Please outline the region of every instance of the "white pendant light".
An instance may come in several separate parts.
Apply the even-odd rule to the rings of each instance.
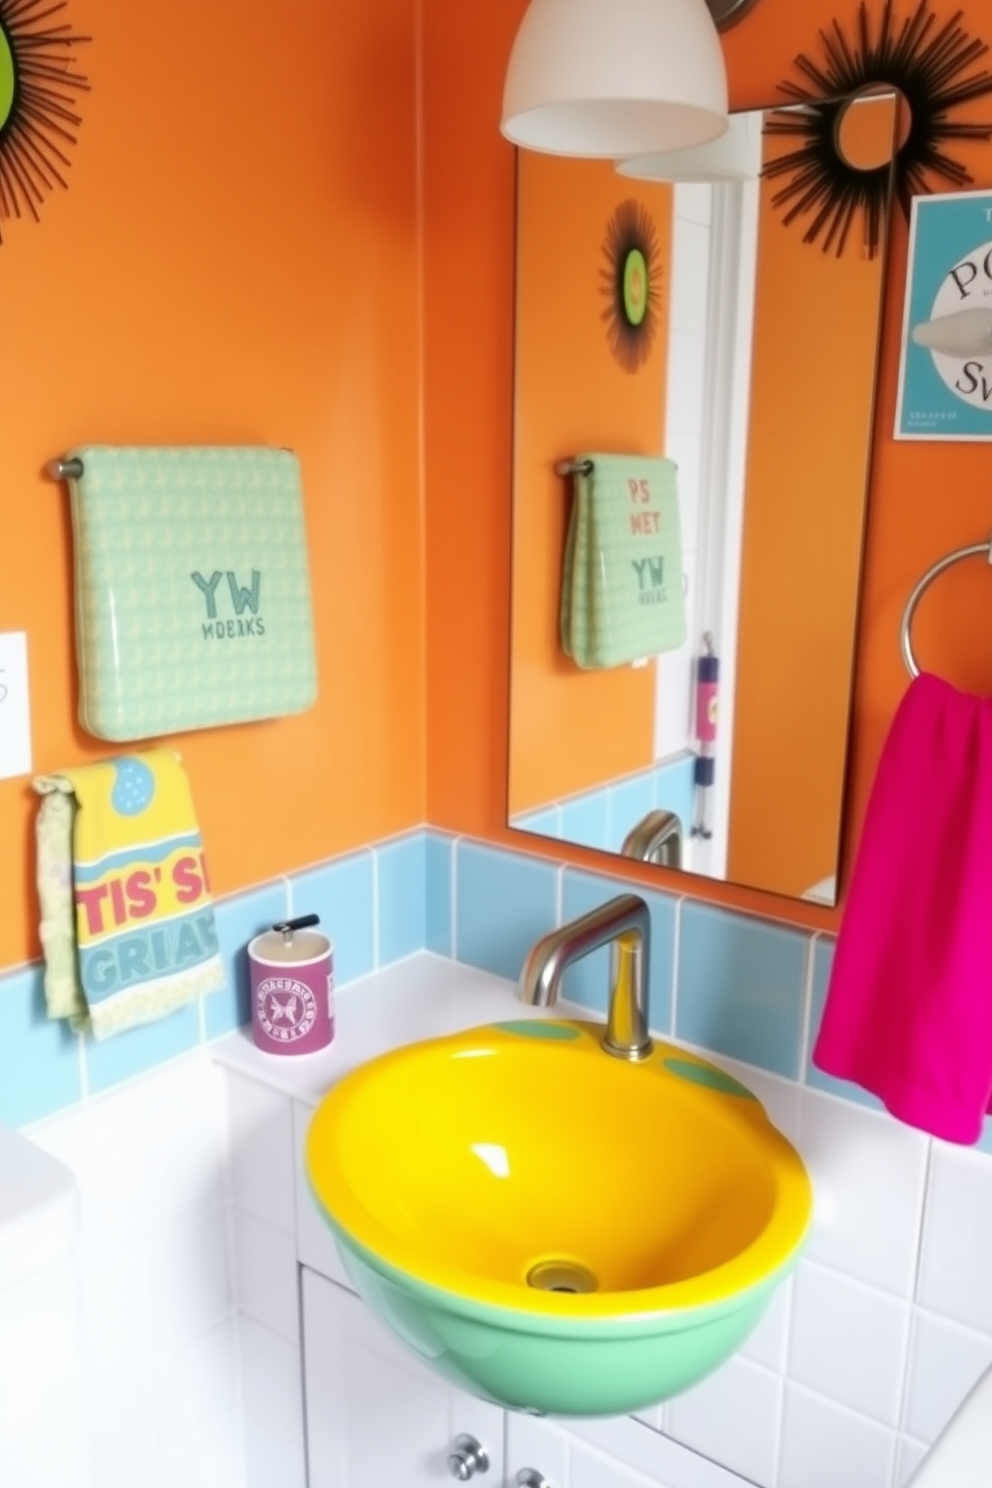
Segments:
[[[728,130],[721,137],[690,149],[669,151],[618,161],[615,168],[624,177],[660,182],[709,183],[737,182],[757,178],[761,167],[761,112],[736,114],[731,117]]]
[[[531,0],[515,39],[504,86],[502,133],[518,146],[552,154],[613,159],[690,147],[718,137],[727,127],[727,83],[721,44],[705,0]]]

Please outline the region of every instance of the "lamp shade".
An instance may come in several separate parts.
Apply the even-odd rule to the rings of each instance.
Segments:
[[[613,159],[694,146],[717,137],[727,128],[727,83],[721,44],[705,0],[531,0],[514,41],[504,86],[502,134],[519,146],[552,154]]]
[[[662,182],[708,183],[733,182],[754,179],[759,175],[761,166],[761,113],[732,115],[727,131],[718,138],[691,148],[637,156],[617,162],[616,169],[623,177]]]

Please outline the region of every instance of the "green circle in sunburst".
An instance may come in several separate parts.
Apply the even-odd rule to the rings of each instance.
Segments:
[[[89,90],[88,80],[75,66],[74,50],[90,38],[74,33],[66,22],[54,19],[66,8],[66,0],[0,0],[0,221],[29,216],[37,222],[44,199],[56,186],[67,187],[68,148],[75,144],[81,118],[74,110],[76,94]]]
[[[631,326],[640,326],[648,310],[648,269],[644,254],[640,248],[634,247],[627,253],[623,266],[623,281],[622,290],[624,311]]]
[[[617,206],[608,222],[602,251],[606,266],[600,270],[601,291],[607,302],[602,314],[611,353],[627,373],[635,373],[649,355],[657,327],[661,288],[659,238],[652,217],[640,199],[628,198]]]
[[[16,88],[16,75],[12,47],[4,29],[0,25],[0,131],[4,128],[10,116],[13,106]]]

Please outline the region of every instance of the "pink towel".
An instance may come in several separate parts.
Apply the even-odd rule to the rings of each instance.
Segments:
[[[823,1020],[812,1060],[824,1072],[856,1082],[879,1097],[895,1117],[950,1141],[971,1145],[980,1137],[985,1113],[992,1108],[992,701],[963,694],[935,676],[921,675],[912,682],[896,714],[874,782],[835,955]]]

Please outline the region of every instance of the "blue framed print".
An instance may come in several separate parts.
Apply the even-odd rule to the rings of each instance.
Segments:
[[[895,427],[895,439],[992,441],[992,190],[914,197],[911,205],[909,254]]]

